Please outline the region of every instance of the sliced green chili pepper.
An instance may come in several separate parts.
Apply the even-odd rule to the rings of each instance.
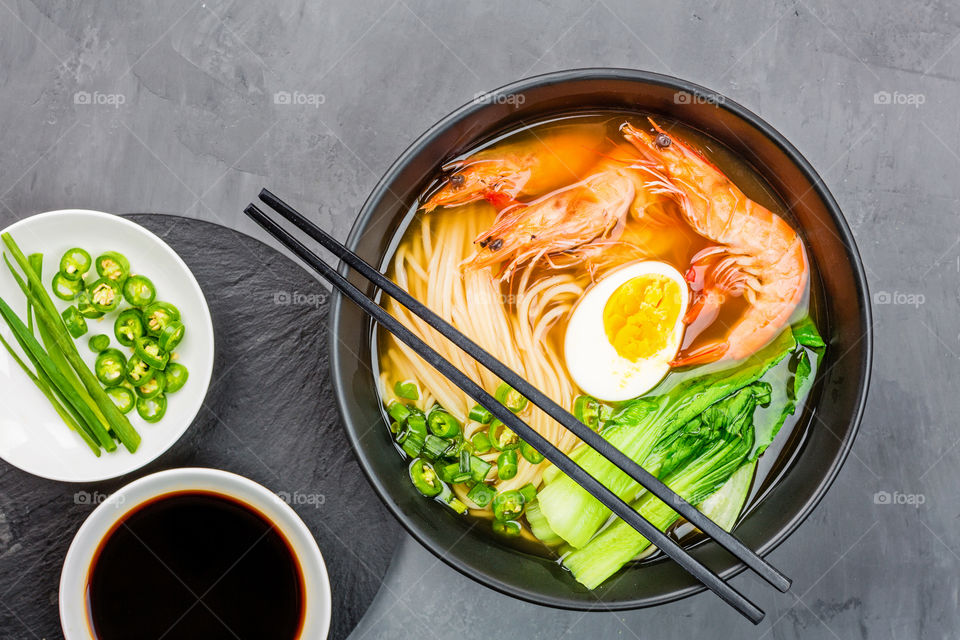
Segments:
[[[492,529],[496,534],[505,536],[506,537],[515,537],[520,535],[522,528],[519,522],[512,520],[504,521],[494,520],[492,524]]]
[[[109,278],[101,278],[90,286],[91,300],[94,308],[101,313],[108,313],[115,310],[119,307],[122,297],[121,291],[119,285]]]
[[[585,425],[595,431],[599,428],[600,412],[600,404],[598,400],[588,395],[580,395],[575,399],[574,408],[574,416]]]
[[[123,296],[131,306],[138,307],[144,307],[153,302],[156,296],[156,288],[150,279],[144,276],[138,275],[134,275],[128,277],[122,286]]]
[[[499,454],[497,461],[498,470],[497,475],[502,480],[509,480],[516,476],[517,472],[517,455],[515,450],[506,450]]]
[[[136,403],[136,399],[134,393],[128,388],[124,386],[115,386],[104,389],[117,408],[124,414],[129,413],[134,407]]]
[[[73,281],[81,280],[90,268],[91,264],[91,257],[89,253],[81,248],[76,247],[68,250],[64,253],[60,261],[60,272],[64,278]]]
[[[123,311],[118,315],[114,325],[114,333],[118,341],[121,345],[130,347],[134,345],[136,340],[145,334],[145,330],[143,322],[142,314],[140,310],[131,308]]]
[[[421,455],[429,460],[433,461],[442,456],[444,452],[450,445],[449,441],[429,433],[425,439],[423,449]]]
[[[419,389],[416,383],[412,381],[397,381],[394,386],[394,391],[397,396],[404,399],[416,401],[420,399]]]
[[[492,444],[488,435],[484,432],[477,432],[471,437],[471,441],[474,447],[475,452],[481,454],[489,452],[492,448]]]
[[[77,308],[82,316],[89,319],[96,319],[103,317],[104,313],[97,310],[93,302],[92,293],[89,289],[84,289],[77,294]]]
[[[417,457],[409,466],[409,474],[411,481],[416,489],[423,495],[427,497],[433,497],[438,495],[443,490],[443,486],[442,482],[436,473],[433,466],[427,461]]]
[[[154,397],[149,398],[139,397],[136,404],[137,411],[141,418],[147,422],[154,423],[162,419],[167,409],[167,399],[162,393]]]
[[[470,461],[470,467],[472,479],[478,482],[483,482],[493,465],[476,456],[471,456]]]
[[[171,394],[182,389],[188,380],[189,374],[187,367],[179,363],[169,363],[163,373],[165,380],[165,394]]]
[[[520,452],[524,459],[533,464],[538,464],[544,460],[544,456],[525,441],[521,441]]]
[[[108,349],[99,354],[96,360],[94,369],[97,379],[105,386],[109,387],[118,385],[122,383],[126,377],[127,367],[127,362],[126,358],[122,352],[116,349]]]
[[[173,351],[179,345],[183,338],[185,333],[185,328],[183,324],[178,321],[172,321],[164,328],[159,338],[159,344],[161,349],[168,352]]]
[[[403,424],[412,413],[409,407],[403,403],[398,401],[393,401],[388,405],[387,410],[388,415],[396,421]]]
[[[137,395],[142,398],[153,398],[164,392],[166,387],[166,379],[164,375],[154,375],[152,378],[136,389]]]
[[[156,373],[155,369],[151,367],[145,362],[139,356],[135,354],[128,359],[126,369],[126,379],[135,387],[141,386],[151,379]]]
[[[80,337],[86,333],[88,329],[86,321],[75,306],[69,306],[61,314],[63,320],[70,335],[75,339]]]
[[[498,420],[494,420],[490,425],[488,432],[488,436],[494,449],[499,451],[511,449],[514,449],[520,446],[520,439],[515,433]]]
[[[493,500],[493,513],[496,520],[503,521],[515,520],[524,512],[524,497],[518,490],[509,490],[497,494]]]
[[[162,333],[166,326],[173,322],[180,320],[180,312],[174,305],[161,301],[157,301],[146,306],[143,311],[143,316],[146,330],[148,335],[159,337]]]
[[[161,370],[165,369],[169,360],[169,354],[161,349],[158,343],[155,339],[148,337],[141,337],[136,340],[134,347],[136,355],[140,357],[146,364],[152,368]]]
[[[495,398],[513,412],[518,413],[524,410],[528,404],[528,400],[506,383],[501,383],[498,387],[495,393]]]
[[[428,425],[431,432],[437,436],[445,438],[450,438],[455,436],[460,433],[461,426],[459,421],[449,413],[441,409],[435,409],[428,415]]]
[[[109,251],[99,256],[96,260],[96,269],[98,274],[103,277],[122,285],[129,275],[130,269],[129,261],[120,253]]]
[[[525,504],[529,504],[536,498],[537,492],[536,486],[531,483],[527,483],[527,484],[520,488],[519,491],[524,496]]]
[[[71,280],[67,278],[59,271],[53,278],[51,286],[52,291],[56,297],[62,300],[69,301],[74,301],[84,288],[84,283],[82,279],[75,280]]]
[[[110,344],[110,337],[104,334],[98,334],[90,337],[88,341],[88,345],[91,351],[95,353],[99,353],[107,349]]]
[[[483,508],[490,504],[496,493],[495,489],[483,483],[477,483],[467,494],[467,498],[474,502],[478,507]]]
[[[478,404],[471,409],[468,416],[470,420],[478,422],[482,424],[488,424],[492,419],[492,414],[484,407]]]

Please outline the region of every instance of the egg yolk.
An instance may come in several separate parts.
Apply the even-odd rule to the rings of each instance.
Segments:
[[[606,303],[603,313],[604,330],[610,343],[620,356],[632,362],[651,357],[666,347],[676,325],[681,308],[681,291],[677,283],[671,278],[657,274],[645,274],[631,279],[616,289]]]

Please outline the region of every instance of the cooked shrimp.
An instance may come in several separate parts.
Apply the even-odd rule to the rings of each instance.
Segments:
[[[595,174],[576,184],[548,195],[528,205],[516,205],[504,211],[492,227],[475,239],[480,248],[476,256],[467,263],[468,267],[481,268],[505,261],[501,274],[505,279],[520,265],[559,253],[572,253],[593,242],[615,239],[634,200],[636,179],[628,171],[612,169]]]
[[[696,261],[720,257],[713,279],[723,291],[743,294],[750,304],[739,320],[729,330],[724,340],[703,346],[671,363],[678,366],[710,362],[722,358],[739,359],[749,356],[767,344],[787,322],[804,295],[808,281],[808,265],[801,239],[794,229],[780,217],[750,199],[720,171],[690,147],[661,129],[651,120],[654,132],[641,131],[625,123],[620,131],[638,150],[643,158],[638,168],[653,178],[654,188],[677,199],[682,217],[697,233],[719,244]],[[718,299],[714,290],[707,292],[709,305]]]
[[[455,161],[444,166],[443,171],[451,173],[444,185],[422,205],[427,213],[439,206],[453,207],[484,199],[500,209],[516,202],[518,198],[536,196],[556,189],[575,181],[601,158],[590,151],[604,140],[604,128],[599,126],[559,127],[549,133],[519,142],[496,145],[480,151],[463,160]]]

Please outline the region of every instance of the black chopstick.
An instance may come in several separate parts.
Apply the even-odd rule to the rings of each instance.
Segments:
[[[268,190],[263,189],[258,197],[265,203],[420,318],[520,393],[654,495],[660,499],[781,592],[786,592],[791,587],[791,580],[742,543],[737,537],[725,530],[593,430],[587,427],[554,401],[452,326],[373,267]]]
[[[685,551],[675,542],[644,518],[627,503],[618,497],[477,384],[425,343],[399,321],[374,302],[314,253],[251,203],[245,210],[246,214],[286,247],[292,251],[332,285],[443,375],[488,410],[497,418],[578,484],[669,556],[690,574],[756,625],[764,618],[764,612],[739,592]]]

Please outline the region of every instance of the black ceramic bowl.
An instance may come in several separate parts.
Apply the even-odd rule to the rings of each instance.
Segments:
[[[411,204],[447,160],[498,134],[551,116],[595,110],[638,110],[677,120],[717,140],[753,166],[787,205],[805,240],[820,277],[824,303],[819,315],[830,345],[810,402],[816,415],[786,470],[734,530],[739,538],[762,555],[776,547],[810,514],[834,480],[853,442],[866,398],[872,351],[870,312],[866,282],[854,241],[834,199],[812,167],[784,137],[750,111],[716,93],[681,80],[647,72],[615,69],[585,69],[550,74],[523,80],[476,99],[445,118],[414,142],[386,173],[361,210],[347,244],[369,262],[384,266],[408,221]],[[573,609],[630,609],[672,601],[703,589],[674,563],[664,560],[625,570],[627,574],[590,593],[554,562],[495,543],[482,530],[433,501],[423,499],[406,479],[406,464],[396,451],[382,417],[372,369],[372,325],[357,308],[336,295],[332,304],[331,359],[337,397],[351,443],[368,478],[391,511],[415,538],[456,570],[496,590],[534,603]],[[706,541],[692,548],[693,555],[726,578],[745,568],[714,543]],[[372,290],[356,276],[353,281],[368,291]]]

